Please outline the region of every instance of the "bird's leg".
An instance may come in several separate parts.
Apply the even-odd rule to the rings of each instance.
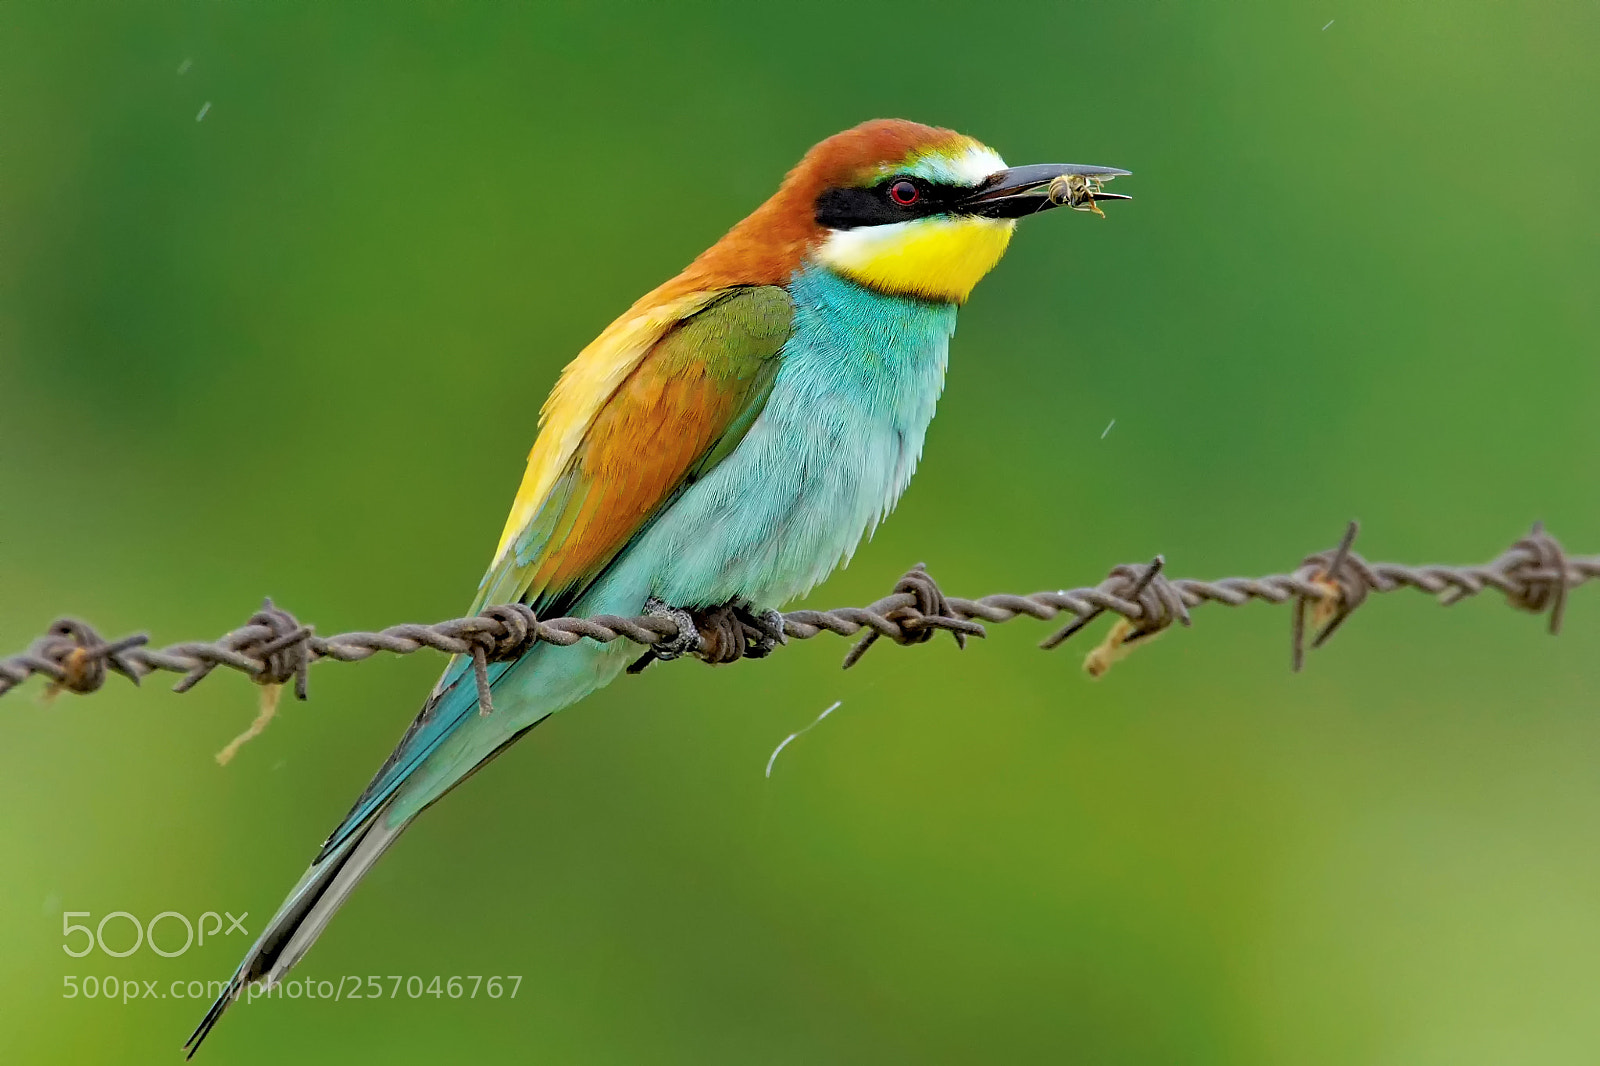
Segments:
[[[745,657],[752,658],[763,658],[770,654],[777,646],[788,643],[784,629],[784,617],[778,610],[770,608],[762,609],[746,606],[739,610],[741,619],[760,634],[759,638],[746,644]]]
[[[702,641],[693,617],[688,611],[673,607],[655,597],[651,597],[645,604],[644,612],[646,616],[671,619],[678,627],[678,635],[650,646],[654,657],[668,662],[685,654],[693,654],[701,649]]]

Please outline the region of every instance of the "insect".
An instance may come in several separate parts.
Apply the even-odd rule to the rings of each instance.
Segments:
[[[1103,179],[1072,174],[1057,176],[1051,180],[1048,189],[1049,200],[1054,204],[1067,206],[1074,210],[1091,212],[1104,219],[1104,213],[1095,202],[1097,196],[1103,194]]]

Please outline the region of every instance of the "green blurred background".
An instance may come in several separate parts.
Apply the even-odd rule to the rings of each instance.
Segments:
[[[1029,224],[965,312],[922,470],[896,515],[811,604],[872,600],[918,559],[960,594],[1094,583],[1114,564],[1165,552],[1175,572],[1202,577],[1290,569],[1360,516],[1369,558],[1487,560],[1540,517],[1579,552],[1600,549],[1597,317],[1600,8],[1591,2],[1301,3],[322,5],[318,4],[0,4],[0,652],[22,648],[59,612],[165,642],[221,634],[269,594],[326,632],[453,616],[470,601],[557,369],[613,317],[757,204],[810,143],[867,117],[896,114],[972,132],[1016,162],[1075,161],[1133,169],[1107,221],[1061,212]],[[1093,684],[1078,669],[1084,645],[1040,654],[1041,624],[1018,621],[972,647],[884,648],[844,675],[836,639],[718,672],[686,663],[624,680],[542,729],[420,822],[341,914],[296,975],[523,975],[516,1000],[287,1001],[236,1008],[204,1051],[209,1062],[873,1063],[1581,1063],[1600,1051],[1599,595],[1576,593],[1560,641],[1492,595],[1446,612],[1420,597],[1383,598],[1291,677],[1285,609],[1208,610]],[[203,1003],[64,1000],[65,976],[220,980],[245,947],[236,933],[174,958],[62,954],[61,913],[249,911],[254,934],[413,713],[440,661],[424,656],[315,670],[312,692],[223,770],[210,757],[255,714],[254,688],[231,674],[177,698],[160,679],[42,706],[37,681],[0,707],[0,1061],[172,1061]],[[762,773],[772,747],[837,699],[842,707]]]

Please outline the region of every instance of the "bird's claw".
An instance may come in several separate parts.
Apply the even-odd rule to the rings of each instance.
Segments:
[[[783,614],[772,607],[758,611],[753,609],[746,612],[748,619],[762,635],[756,640],[747,644],[744,654],[747,658],[763,658],[770,654],[776,647],[787,643]]]
[[[677,636],[656,642],[651,648],[655,659],[670,661],[686,654],[694,654],[701,650],[703,642],[693,618],[688,611],[673,607],[652,596],[646,603],[644,611],[645,616],[670,619],[678,626]]]

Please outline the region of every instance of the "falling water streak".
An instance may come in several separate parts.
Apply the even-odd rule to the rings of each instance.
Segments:
[[[197,114],[195,121],[198,122],[202,121],[208,112],[211,106],[211,101],[206,101]]]
[[[842,701],[836,701],[818,715],[814,721],[802,729],[785,737],[771,754],[765,769],[765,777],[770,779],[775,760],[784,748],[794,740],[813,729],[834,711],[841,706]]]
[[[1115,424],[1116,419],[1112,418],[1101,435],[1100,439],[1104,440],[1107,436]]]

